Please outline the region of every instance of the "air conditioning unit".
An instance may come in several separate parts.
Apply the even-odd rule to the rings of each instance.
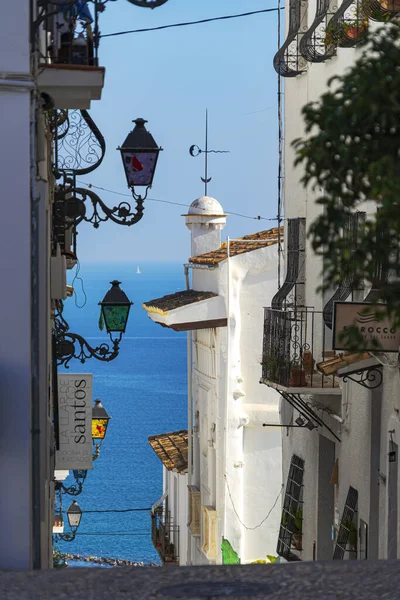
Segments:
[[[188,524],[191,534],[195,536],[200,534],[201,505],[200,496],[200,492],[199,488],[195,486],[190,485],[188,486],[189,494],[189,522]]]
[[[50,291],[52,300],[64,300],[67,296],[66,266],[66,257],[63,255],[61,255],[60,247],[57,245],[57,253],[55,257],[51,257],[50,278]]]
[[[211,560],[215,560],[217,557],[217,513],[213,506],[202,506],[203,516],[202,530],[203,534],[203,539],[202,550],[206,557]]]

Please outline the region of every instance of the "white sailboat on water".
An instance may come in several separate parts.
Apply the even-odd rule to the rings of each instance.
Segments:
[[[137,266],[136,274],[138,275],[142,273],[141,272],[139,266]]]

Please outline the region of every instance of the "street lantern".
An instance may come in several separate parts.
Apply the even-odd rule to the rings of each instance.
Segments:
[[[73,531],[76,531],[79,527],[82,515],[82,511],[78,504],[76,500],[73,500],[72,504],[70,506],[67,510],[67,514],[68,520],[70,527]]]
[[[162,148],[158,146],[150,132],[145,127],[146,120],[141,118],[134,120],[135,126],[133,130],[129,133],[122,145],[118,150],[120,150],[128,186],[135,197],[134,187],[147,187],[145,198],[148,190],[152,184],[159,154]]]
[[[100,440],[100,444],[103,441],[106,435],[109,420],[111,418],[102,404],[100,399],[95,399],[95,405],[92,409],[92,440]]]
[[[127,323],[131,305],[133,304],[120,287],[120,282],[114,279],[111,283],[112,286],[106,294],[102,302],[98,302],[101,307],[101,324],[105,324],[107,332],[112,340],[112,333],[119,333],[120,335],[119,339],[121,339],[123,333],[125,333]]]
[[[131,305],[133,304],[119,286],[120,282],[116,280],[111,282],[112,286],[106,294],[102,302],[99,302],[101,309],[99,326],[102,331],[105,324],[112,343],[112,349],[107,343],[101,343],[98,347],[94,348],[81,336],[69,330],[69,325],[63,316],[63,304],[61,300],[57,304],[55,315],[55,334],[57,365],[64,365],[67,369],[69,361],[73,358],[79,359],[83,363],[89,358],[93,357],[104,362],[109,362],[115,359],[119,353],[119,346],[122,336],[125,332]],[[112,333],[117,333],[120,335],[113,339]]]

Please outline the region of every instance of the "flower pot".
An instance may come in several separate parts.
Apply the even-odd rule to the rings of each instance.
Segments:
[[[291,367],[290,372],[289,386],[294,387],[306,387],[307,385],[306,377],[305,372],[303,369]]]
[[[394,12],[400,11],[400,0],[380,0],[380,4],[382,8],[389,11]]]
[[[368,28],[368,23],[362,23],[346,28],[345,33],[348,38],[352,39],[356,39],[360,38],[367,32]]]

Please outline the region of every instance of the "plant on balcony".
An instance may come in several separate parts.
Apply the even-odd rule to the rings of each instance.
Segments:
[[[303,369],[303,365],[301,359],[293,359],[290,364],[290,369],[289,386],[296,387],[306,387],[307,385],[305,370]]]
[[[263,357],[262,364],[263,369],[268,379],[274,381],[279,381],[279,374],[280,370],[279,363],[278,359],[273,355],[268,355]]]
[[[351,279],[353,289],[376,289],[375,302],[383,302],[379,306],[379,318],[388,317],[395,327],[400,327],[400,201],[399,137],[400,77],[400,24],[391,21],[377,30],[369,32],[361,43],[364,50],[360,57],[344,75],[334,77],[329,83],[330,88],[317,103],[308,104],[303,109],[305,124],[305,138],[293,141],[297,155],[296,164],[304,167],[303,185],[315,189],[316,201],[320,206],[319,216],[311,225],[309,232],[313,250],[323,258],[323,283],[319,291],[337,289],[345,279]],[[369,215],[360,230],[356,253],[352,252],[349,241],[342,233],[350,217],[366,199],[376,198],[381,208],[374,214]],[[360,351],[365,345],[362,333],[354,327],[349,327],[342,339],[349,351]],[[375,340],[374,345],[377,350],[382,346]],[[391,274],[390,279],[383,274]]]

